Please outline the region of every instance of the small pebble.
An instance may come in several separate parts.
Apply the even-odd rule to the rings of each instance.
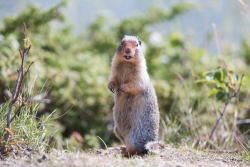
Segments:
[[[33,150],[30,146],[29,148],[28,146],[27,151],[33,151]]]
[[[30,155],[30,152],[26,151],[24,151],[25,156],[26,155]]]
[[[47,158],[45,154],[43,154],[42,159],[46,159]]]

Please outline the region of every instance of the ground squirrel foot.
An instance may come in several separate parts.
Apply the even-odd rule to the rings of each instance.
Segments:
[[[126,149],[126,146],[122,145],[121,147],[120,145],[120,150],[123,151],[127,150]]]

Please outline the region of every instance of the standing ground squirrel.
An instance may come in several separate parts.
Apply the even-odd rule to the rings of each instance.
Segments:
[[[114,132],[116,135],[126,147],[122,153],[126,156],[137,154],[143,154],[151,151],[149,150],[155,147],[154,145],[158,143],[159,119],[159,112],[156,94],[149,77],[147,70],[146,61],[142,49],[139,37],[125,35],[117,49],[114,57],[112,61],[111,72],[109,79],[108,87],[114,94],[114,100],[115,104],[113,108],[113,114],[115,126],[114,127]]]

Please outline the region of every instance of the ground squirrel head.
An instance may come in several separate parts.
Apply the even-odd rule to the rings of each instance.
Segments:
[[[144,58],[144,56],[142,52],[142,46],[141,48],[142,43],[139,37],[133,36],[131,36],[125,35],[122,40],[120,44],[117,49],[116,54],[117,58],[121,61],[135,62]]]

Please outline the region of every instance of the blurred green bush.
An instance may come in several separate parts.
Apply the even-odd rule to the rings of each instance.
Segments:
[[[117,23],[110,20],[105,16],[100,16],[80,35],[76,36],[72,35],[72,29],[62,15],[60,8],[66,5],[63,2],[48,10],[42,10],[34,5],[29,5],[18,17],[6,17],[3,23],[5,27],[0,32],[1,37],[0,54],[0,103],[7,101],[2,91],[13,87],[16,77],[19,42],[22,38],[21,30],[22,22],[26,23],[28,31],[28,36],[32,45],[32,57],[27,58],[36,62],[30,72],[28,84],[35,83],[35,90],[48,90],[47,98],[52,102],[48,104],[43,104],[43,108],[37,112],[39,116],[56,110],[58,120],[63,128],[63,135],[68,138],[74,130],[81,133],[85,140],[84,147],[96,147],[95,136],[99,136],[109,145],[117,141],[110,127],[112,123],[113,94],[107,88],[108,77],[110,72],[110,63],[117,47],[124,34],[140,36],[145,45],[148,70],[155,87],[162,117],[160,135],[162,140],[175,143],[184,142],[193,142],[209,135],[221,108],[223,104],[207,98],[210,90],[209,86],[202,84],[196,84],[195,80],[202,76],[202,72],[218,66],[219,62],[215,55],[210,54],[206,48],[200,48],[194,45],[191,39],[187,39],[183,33],[178,31],[162,34],[154,31],[154,26],[160,23],[171,20],[194,8],[194,5],[183,3],[177,4],[169,10],[157,7],[150,8],[146,13],[132,16]],[[225,129],[231,132],[230,128],[235,126],[235,110],[240,114],[242,109],[249,112],[249,108],[245,105],[247,93],[243,93],[239,101],[234,103],[226,118],[227,125],[222,126],[218,131],[216,139],[223,143],[221,136],[225,135]],[[230,66],[235,61],[232,55],[225,55],[230,58],[227,62]],[[242,92],[246,91],[243,85]]]

